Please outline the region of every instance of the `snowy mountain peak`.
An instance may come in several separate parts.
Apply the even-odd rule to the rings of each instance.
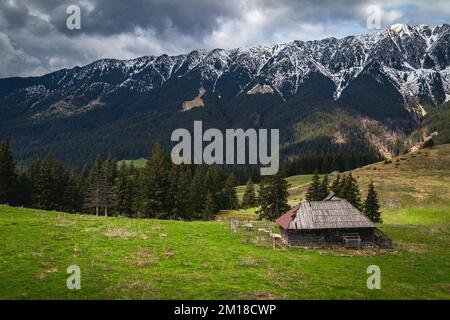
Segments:
[[[169,80],[183,79],[197,82],[192,86],[197,88],[203,85],[206,92],[213,93],[223,101],[244,94],[269,94],[277,95],[286,100],[300,92],[305,81],[315,74],[319,74],[328,79],[334,84],[333,98],[337,101],[350,85],[361,76],[371,76],[379,82],[387,81],[400,93],[403,98],[406,109],[414,113],[425,104],[436,105],[445,101],[450,95],[450,26],[446,24],[434,27],[423,25],[412,26],[404,24],[396,24],[386,29],[369,34],[304,42],[298,40],[282,44],[231,49],[198,50],[175,56],[146,56],[128,60],[102,59],[85,66],[51,73],[51,81],[46,80],[48,76],[41,77],[42,81],[32,86],[16,89],[16,93],[25,91],[27,99],[24,101],[34,107],[40,104],[44,93],[48,95],[63,96],[80,96],[92,101],[100,97],[104,98],[123,90],[136,93],[147,92],[163,87]]]

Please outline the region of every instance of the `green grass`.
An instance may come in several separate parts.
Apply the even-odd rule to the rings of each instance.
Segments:
[[[238,234],[231,234],[227,222],[186,222],[116,218],[99,218],[0,206],[0,298],[5,299],[148,299],[326,299],[450,299],[450,281],[448,249],[450,245],[449,207],[410,209],[389,209],[382,214],[385,222],[380,228],[392,237],[396,246],[395,250],[385,252],[333,250],[279,249],[273,250],[264,235],[242,231]],[[382,274],[382,290],[367,290],[366,285],[366,267],[373,264],[380,265]],[[81,267],[81,291],[71,291],[66,288],[66,269],[71,263]]]
[[[223,210],[221,211],[215,216],[216,220],[223,220],[228,221],[229,219],[246,220],[257,220],[258,216],[257,212],[258,208],[254,206],[254,208],[243,209],[233,210]]]
[[[118,162],[118,166],[119,165],[122,163],[126,163],[127,165],[132,164],[136,168],[144,168],[147,160],[143,158],[138,158],[140,159],[130,160],[122,160]]]
[[[273,250],[267,237],[262,233],[242,231],[232,235],[227,219],[252,220],[256,218],[255,208],[221,212],[216,218],[222,221],[200,222],[186,222],[116,218],[99,218],[0,206],[0,299],[422,299],[450,299],[450,261],[448,251],[450,244],[450,145],[443,145],[399,157],[389,164],[377,163],[353,171],[363,193],[369,181],[374,180],[382,206],[383,223],[379,228],[393,239],[395,249],[384,251],[311,250],[294,248]],[[290,176],[289,201],[293,206],[303,199],[312,175]],[[66,289],[66,268],[73,263],[81,267],[81,290],[73,291]],[[381,290],[366,289],[367,267],[374,264],[380,266],[382,275]],[[276,229],[276,225],[261,222],[262,226]],[[245,188],[241,186],[236,189],[242,194]]]

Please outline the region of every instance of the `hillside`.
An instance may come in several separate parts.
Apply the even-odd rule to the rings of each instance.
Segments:
[[[153,143],[158,142],[166,148],[170,148],[170,135],[175,128],[192,128],[193,120],[203,120],[205,128],[279,128],[284,156],[291,157],[303,153],[323,154],[356,152],[365,154],[376,151],[395,154],[408,146],[408,135],[419,128],[420,119],[450,98],[450,26],[446,24],[438,26],[419,26],[397,25],[370,34],[303,42],[297,41],[281,44],[228,50],[216,49],[209,51],[197,50],[177,56],[145,56],[130,60],[102,59],[81,67],[60,70],[38,77],[0,79],[0,139],[11,136],[19,161],[27,161],[38,156],[43,157],[50,151],[60,160],[79,167],[93,161],[98,153],[104,157],[111,153],[116,159],[136,159],[147,156]]]
[[[237,234],[230,234],[228,220],[232,216],[244,219],[256,219],[255,209],[225,212],[218,216],[218,221],[206,222],[184,222],[119,218],[101,218],[0,206],[0,298],[40,298],[83,299],[87,298],[140,299],[379,299],[450,299],[450,274],[446,271],[450,266],[447,250],[450,244],[450,145],[443,145],[402,156],[387,165],[382,162],[352,171],[363,190],[370,179],[374,180],[381,200],[383,224],[378,227],[394,240],[394,250],[381,251],[311,250],[293,248],[273,250],[265,235],[243,231]],[[304,197],[311,175],[290,177],[290,203],[294,204]],[[82,290],[76,292],[65,289],[66,267],[72,264],[80,265],[82,272]],[[382,291],[369,291],[365,286],[367,265],[378,264],[382,269]],[[277,227],[271,224],[260,222],[265,227]],[[244,187],[239,187],[238,192],[242,193]]]
[[[364,194],[366,187],[371,180],[373,180],[379,194],[381,206],[385,208],[413,207],[422,205],[427,206],[432,206],[445,205],[450,203],[450,144],[446,144],[420,150],[393,158],[390,162],[379,162],[360,168],[351,171],[355,178],[357,178],[362,193]],[[290,182],[289,193],[289,203],[293,205],[303,200],[310,181],[313,175],[299,175],[286,178]],[[242,196],[246,186],[239,186],[237,189],[238,195]],[[329,176],[331,182],[335,177]]]
[[[363,200],[368,183],[373,180],[378,193],[381,207],[387,212],[391,208],[411,208],[423,206],[428,207],[445,206],[450,204],[450,143],[420,150],[393,158],[390,162],[379,162],[351,171],[359,184]],[[305,195],[313,175],[298,175],[288,177],[289,187],[289,203],[292,207],[305,200]],[[218,219],[225,219],[232,217],[243,219],[257,219],[256,208],[228,211],[224,211],[218,215]],[[238,196],[242,198],[245,188],[245,184],[236,188]],[[335,177],[329,176],[331,183]],[[255,184],[256,191],[259,185]]]
[[[404,212],[391,212],[383,216],[385,223],[380,228],[394,239],[395,250],[381,252],[369,251],[282,249],[273,250],[270,243],[261,236],[247,233],[231,234],[227,222],[185,222],[115,218],[99,218],[0,206],[0,299],[376,299],[450,299],[450,281],[448,252],[450,227],[449,206],[433,209],[411,209]],[[366,268],[374,263],[382,269],[382,290],[367,290],[366,285]],[[71,291],[66,288],[67,266],[77,264],[81,269],[81,290]]]
[[[203,222],[185,222],[120,218],[105,218],[0,206],[0,298],[45,299],[96,299],[100,298],[125,299],[371,299],[450,299],[450,281],[448,251],[450,236],[450,169],[450,145],[443,145],[403,156],[389,164],[382,162],[352,171],[363,189],[370,178],[375,181],[382,205],[383,224],[378,227],[394,240],[394,250],[381,251],[313,250],[290,248],[273,250],[267,236],[253,232],[241,231],[237,234],[230,233],[227,218],[239,215],[244,219],[255,219],[254,209],[223,213],[217,217],[222,221]],[[311,175],[290,177],[290,203],[296,203],[303,197]],[[382,290],[372,292],[365,287],[367,265],[380,265],[382,272]],[[73,263],[81,267],[81,291],[72,291],[65,289],[66,268]],[[263,227],[277,227],[261,221]]]
[[[391,163],[386,164],[382,162],[370,165],[353,171],[354,174],[361,186],[366,186],[370,179],[372,178],[379,192],[382,207],[404,207],[427,206],[436,206],[450,203],[450,144],[436,146],[432,148],[423,149],[416,152],[394,158]]]

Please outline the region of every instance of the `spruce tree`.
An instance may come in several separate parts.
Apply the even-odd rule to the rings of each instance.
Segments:
[[[246,185],[246,189],[244,195],[243,194],[242,207],[245,208],[249,208],[254,207],[257,205],[256,196],[254,185],[252,179],[249,179]]]
[[[133,209],[133,192],[134,192],[132,180],[132,175],[126,163],[122,162],[118,170],[116,180],[115,191],[117,199],[117,210],[120,215],[124,215],[131,216]]]
[[[34,191],[34,202],[37,208],[42,209],[49,210],[53,210],[57,209],[55,202],[55,177],[53,169],[54,169],[54,161],[50,153],[46,158],[41,164],[38,172]]]
[[[291,208],[288,204],[288,188],[289,184],[283,177],[280,173],[279,173],[268,178],[263,179],[260,184],[260,188],[258,197],[258,201],[260,205],[260,208],[257,212],[261,219],[275,220]]]
[[[117,165],[117,161],[111,157],[111,155],[110,154],[104,164],[105,171],[105,175],[107,182],[108,186],[111,187],[115,184],[115,181],[117,177],[118,171]]]
[[[208,192],[206,197],[205,199],[205,203],[203,209],[203,219],[206,220],[210,220],[213,214],[215,214],[217,209],[216,206],[214,197],[212,193],[210,192]]]
[[[32,189],[31,180],[29,174],[29,170],[25,170],[27,171],[23,171],[18,175],[17,192],[17,197],[16,201],[17,205],[19,205],[25,207],[32,207],[32,202],[31,195]]]
[[[265,218],[269,216],[270,216],[271,195],[271,191],[269,179],[268,177],[263,177],[259,184],[259,189],[257,201],[260,208],[258,209],[257,213],[259,214],[260,218]]]
[[[341,189],[342,183],[341,178],[339,174],[338,173],[335,179],[332,184],[331,189],[337,197],[341,197]]]
[[[378,223],[382,223],[381,212],[380,214],[379,208],[380,208],[376,191],[372,180],[371,180],[369,185],[368,187],[368,191],[367,196],[364,203],[364,214],[373,222]]]
[[[319,201],[324,199],[321,199],[321,185],[320,180],[319,173],[318,169],[315,169],[311,184],[308,188],[306,195],[306,200],[309,201]]]
[[[235,179],[233,174],[230,174],[224,184],[224,185],[222,193],[222,200],[219,204],[219,209],[225,209],[230,210],[237,209],[238,207],[238,201],[235,186]]]
[[[353,174],[349,173],[342,179],[341,193],[340,197],[341,197],[346,200],[359,210],[361,210],[361,201],[359,187],[356,180],[352,175]]]
[[[95,208],[95,213],[98,217],[101,209],[106,207],[107,197],[107,184],[103,162],[98,155],[95,163],[91,171],[90,178],[90,187],[89,194],[87,199],[88,203],[87,206],[90,208]]]
[[[14,205],[16,201],[15,196],[17,185],[17,180],[16,165],[12,153],[10,149],[10,143],[8,139],[0,144],[0,204],[10,204]]]
[[[220,172],[217,166],[206,166],[206,174],[203,182],[205,190],[207,190],[212,195],[213,203],[214,213],[217,213],[221,208],[224,209],[229,206],[229,201],[233,201],[233,199],[229,199],[230,194],[226,194],[224,199],[223,190],[224,182]],[[226,191],[230,192],[230,187],[230,183],[227,187],[229,189]],[[231,188],[232,186],[233,182],[231,182]],[[235,192],[233,190],[231,192]]]
[[[167,214],[170,209],[167,207],[170,205],[168,197],[169,185],[169,160],[159,144],[155,144],[153,148],[151,156],[147,162],[143,172],[142,181],[142,191],[143,193],[142,202],[143,211],[147,216],[154,217]]]
[[[319,201],[323,200],[327,197],[329,193],[328,182],[328,175],[324,175],[320,184],[319,191]]]
[[[205,203],[206,194],[208,189],[205,183],[205,171],[203,165],[196,170],[191,182],[189,191],[190,195],[190,206],[193,216],[199,216],[203,211]]]
[[[183,165],[172,166],[174,167],[170,170],[170,175],[169,179],[170,183],[170,190],[169,192],[171,201],[171,209],[169,215],[174,218],[190,219],[192,211],[189,200],[190,194],[190,185],[192,178],[191,173],[189,168]]]

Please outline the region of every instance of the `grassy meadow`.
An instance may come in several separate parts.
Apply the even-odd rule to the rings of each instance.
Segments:
[[[394,249],[381,251],[369,250],[322,249],[274,248],[263,233],[242,231],[236,234],[231,233],[228,218],[235,217],[250,220],[256,218],[255,209],[222,212],[214,222],[188,222],[95,217],[0,206],[0,299],[450,299],[450,144],[399,157],[386,165],[382,162],[352,171],[364,192],[369,179],[374,179],[381,200],[383,224],[378,227],[394,240]],[[311,175],[291,177],[290,200],[292,204],[301,200],[311,179]],[[81,269],[81,290],[68,290],[66,286],[66,270],[69,265],[78,265]],[[381,290],[369,290],[366,286],[366,270],[369,265],[378,265],[381,269]],[[237,191],[243,193],[243,187],[239,187]]]

